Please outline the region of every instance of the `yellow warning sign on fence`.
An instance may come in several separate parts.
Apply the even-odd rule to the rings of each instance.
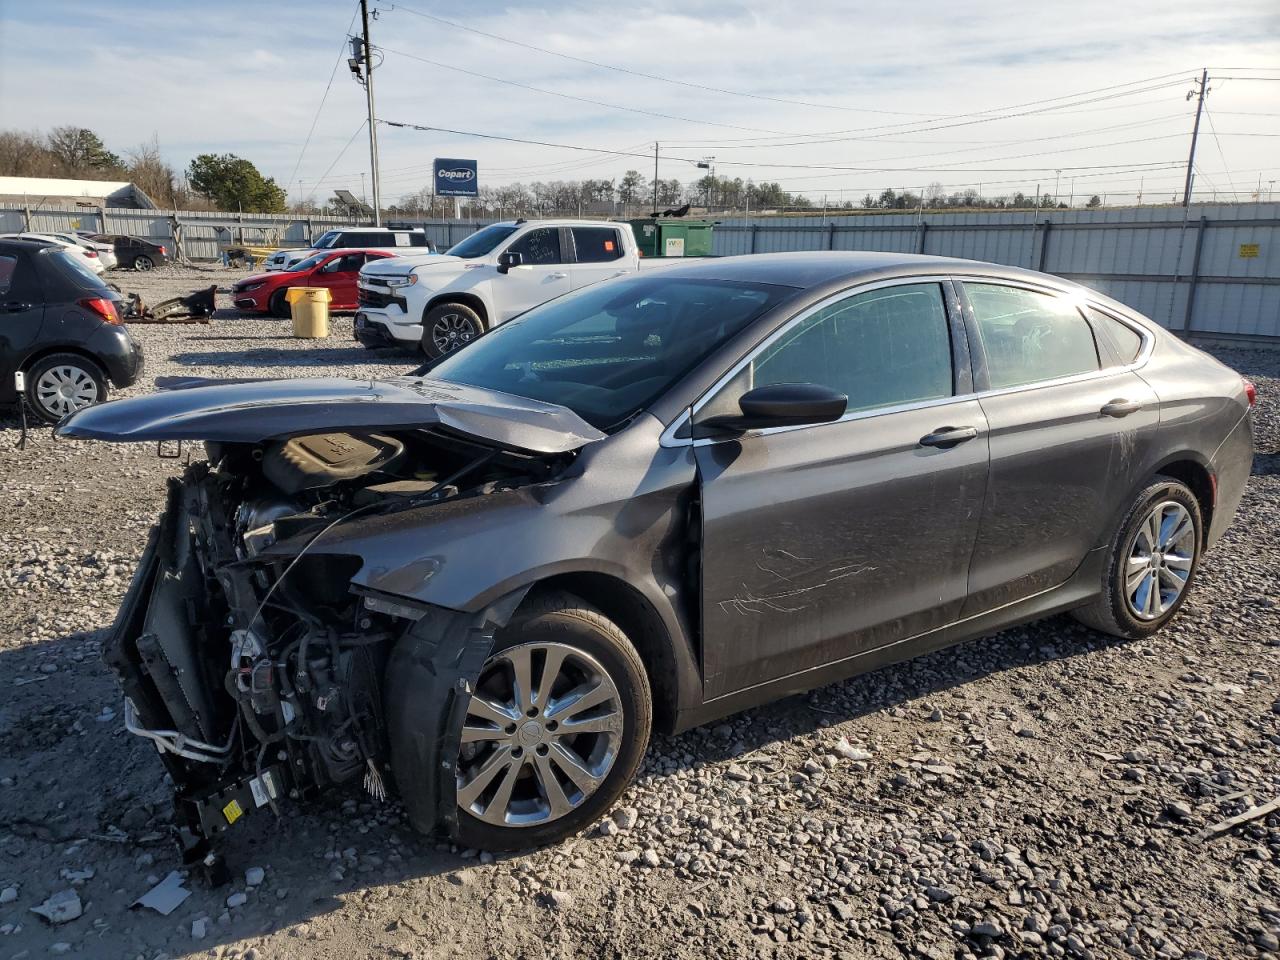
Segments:
[[[1260,246],[1258,243],[1243,243],[1239,245],[1239,257],[1248,259],[1259,258]]]

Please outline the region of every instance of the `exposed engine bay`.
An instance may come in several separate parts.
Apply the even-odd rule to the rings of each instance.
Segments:
[[[151,538],[104,655],[125,688],[127,727],[156,745],[174,781],[179,834],[190,862],[209,856],[208,841],[255,808],[306,797],[335,784],[359,781],[375,799],[387,795],[395,743],[436,745],[404,747],[403,756],[447,749],[447,729],[458,709],[449,699],[449,670],[429,668],[444,688],[428,706],[403,704],[388,714],[388,666],[400,643],[438,643],[451,632],[444,611],[399,603],[352,588],[360,557],[324,552],[326,533],[376,516],[431,508],[440,503],[491,494],[552,479],[573,459],[573,453],[541,455],[487,445],[440,427],[374,433],[323,433],[251,443],[207,442],[207,461],[193,463],[170,484],[167,509]],[[417,810],[432,809],[433,798],[418,798]],[[433,817],[418,814],[415,824],[424,827]],[[432,697],[431,689],[419,689],[414,697]]]

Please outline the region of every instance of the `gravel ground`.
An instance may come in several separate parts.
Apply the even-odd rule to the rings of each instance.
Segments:
[[[0,474],[5,513],[0,553],[0,959],[65,954],[88,957],[665,957],[1280,957],[1280,812],[1206,841],[1204,827],[1280,795],[1280,638],[1274,587],[1280,572],[1280,352],[1221,351],[1222,358],[1255,380],[1260,392],[1257,466],[1235,526],[1204,562],[1199,587],[1170,629],[1144,642],[1116,642],[1060,616],[753,711],[721,724],[655,742],[637,783],[609,823],[560,847],[492,859],[415,836],[395,804],[374,805],[356,788],[290,811],[286,820],[254,816],[225,845],[236,881],[215,891],[190,877],[190,896],[168,917],[129,904],[181,863],[164,834],[169,802],[155,751],[121,729],[118,692],[99,659],[100,645],[179,461],[156,459],[154,448],[55,441],[41,429],[19,453],[12,419],[0,431]],[[338,318],[328,342],[292,340],[279,321],[233,319],[230,313],[206,326],[137,327],[151,376],[376,374],[408,369],[413,358],[363,350],[350,339],[350,320]],[[153,301],[239,276],[229,271],[170,268],[120,283]],[[30,910],[63,890],[74,893],[73,919],[51,925]]]

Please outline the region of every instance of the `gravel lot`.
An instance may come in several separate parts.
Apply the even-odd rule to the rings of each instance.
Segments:
[[[1222,351],[1260,390],[1257,464],[1236,525],[1205,561],[1198,589],[1170,629],[1144,642],[1114,642],[1062,616],[746,713],[726,723],[655,742],[639,779],[610,823],[559,847],[496,859],[427,842],[410,831],[396,804],[374,805],[357,787],[275,819],[255,815],[226,844],[234,884],[212,891],[191,877],[189,898],[168,917],[129,904],[181,863],[166,837],[168,798],[154,749],[122,731],[117,688],[99,660],[100,645],[179,461],[156,459],[154,447],[58,442],[39,429],[20,453],[12,418],[0,430],[0,484],[5,492],[0,572],[0,959],[65,954],[87,957],[663,957],[1280,957],[1280,812],[1205,841],[1204,827],[1280,796],[1280,635],[1275,585],[1280,572],[1280,352]],[[220,316],[207,326],[138,327],[151,375],[298,375],[395,373],[413,366],[413,358],[361,349],[340,317],[328,342],[290,340],[281,322]],[[117,281],[153,301],[238,277],[231,271],[171,268]],[[74,891],[81,914],[55,926],[29,911],[60,891]]]

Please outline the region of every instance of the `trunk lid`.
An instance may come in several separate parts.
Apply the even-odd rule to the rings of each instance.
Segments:
[[[342,378],[321,378],[227,382],[188,380],[175,385],[181,388],[89,406],[65,418],[57,429],[58,436],[119,442],[181,440],[252,443],[310,434],[442,426],[497,446],[544,454],[567,453],[606,436],[566,407],[488,390],[423,377],[405,376],[365,381]]]

